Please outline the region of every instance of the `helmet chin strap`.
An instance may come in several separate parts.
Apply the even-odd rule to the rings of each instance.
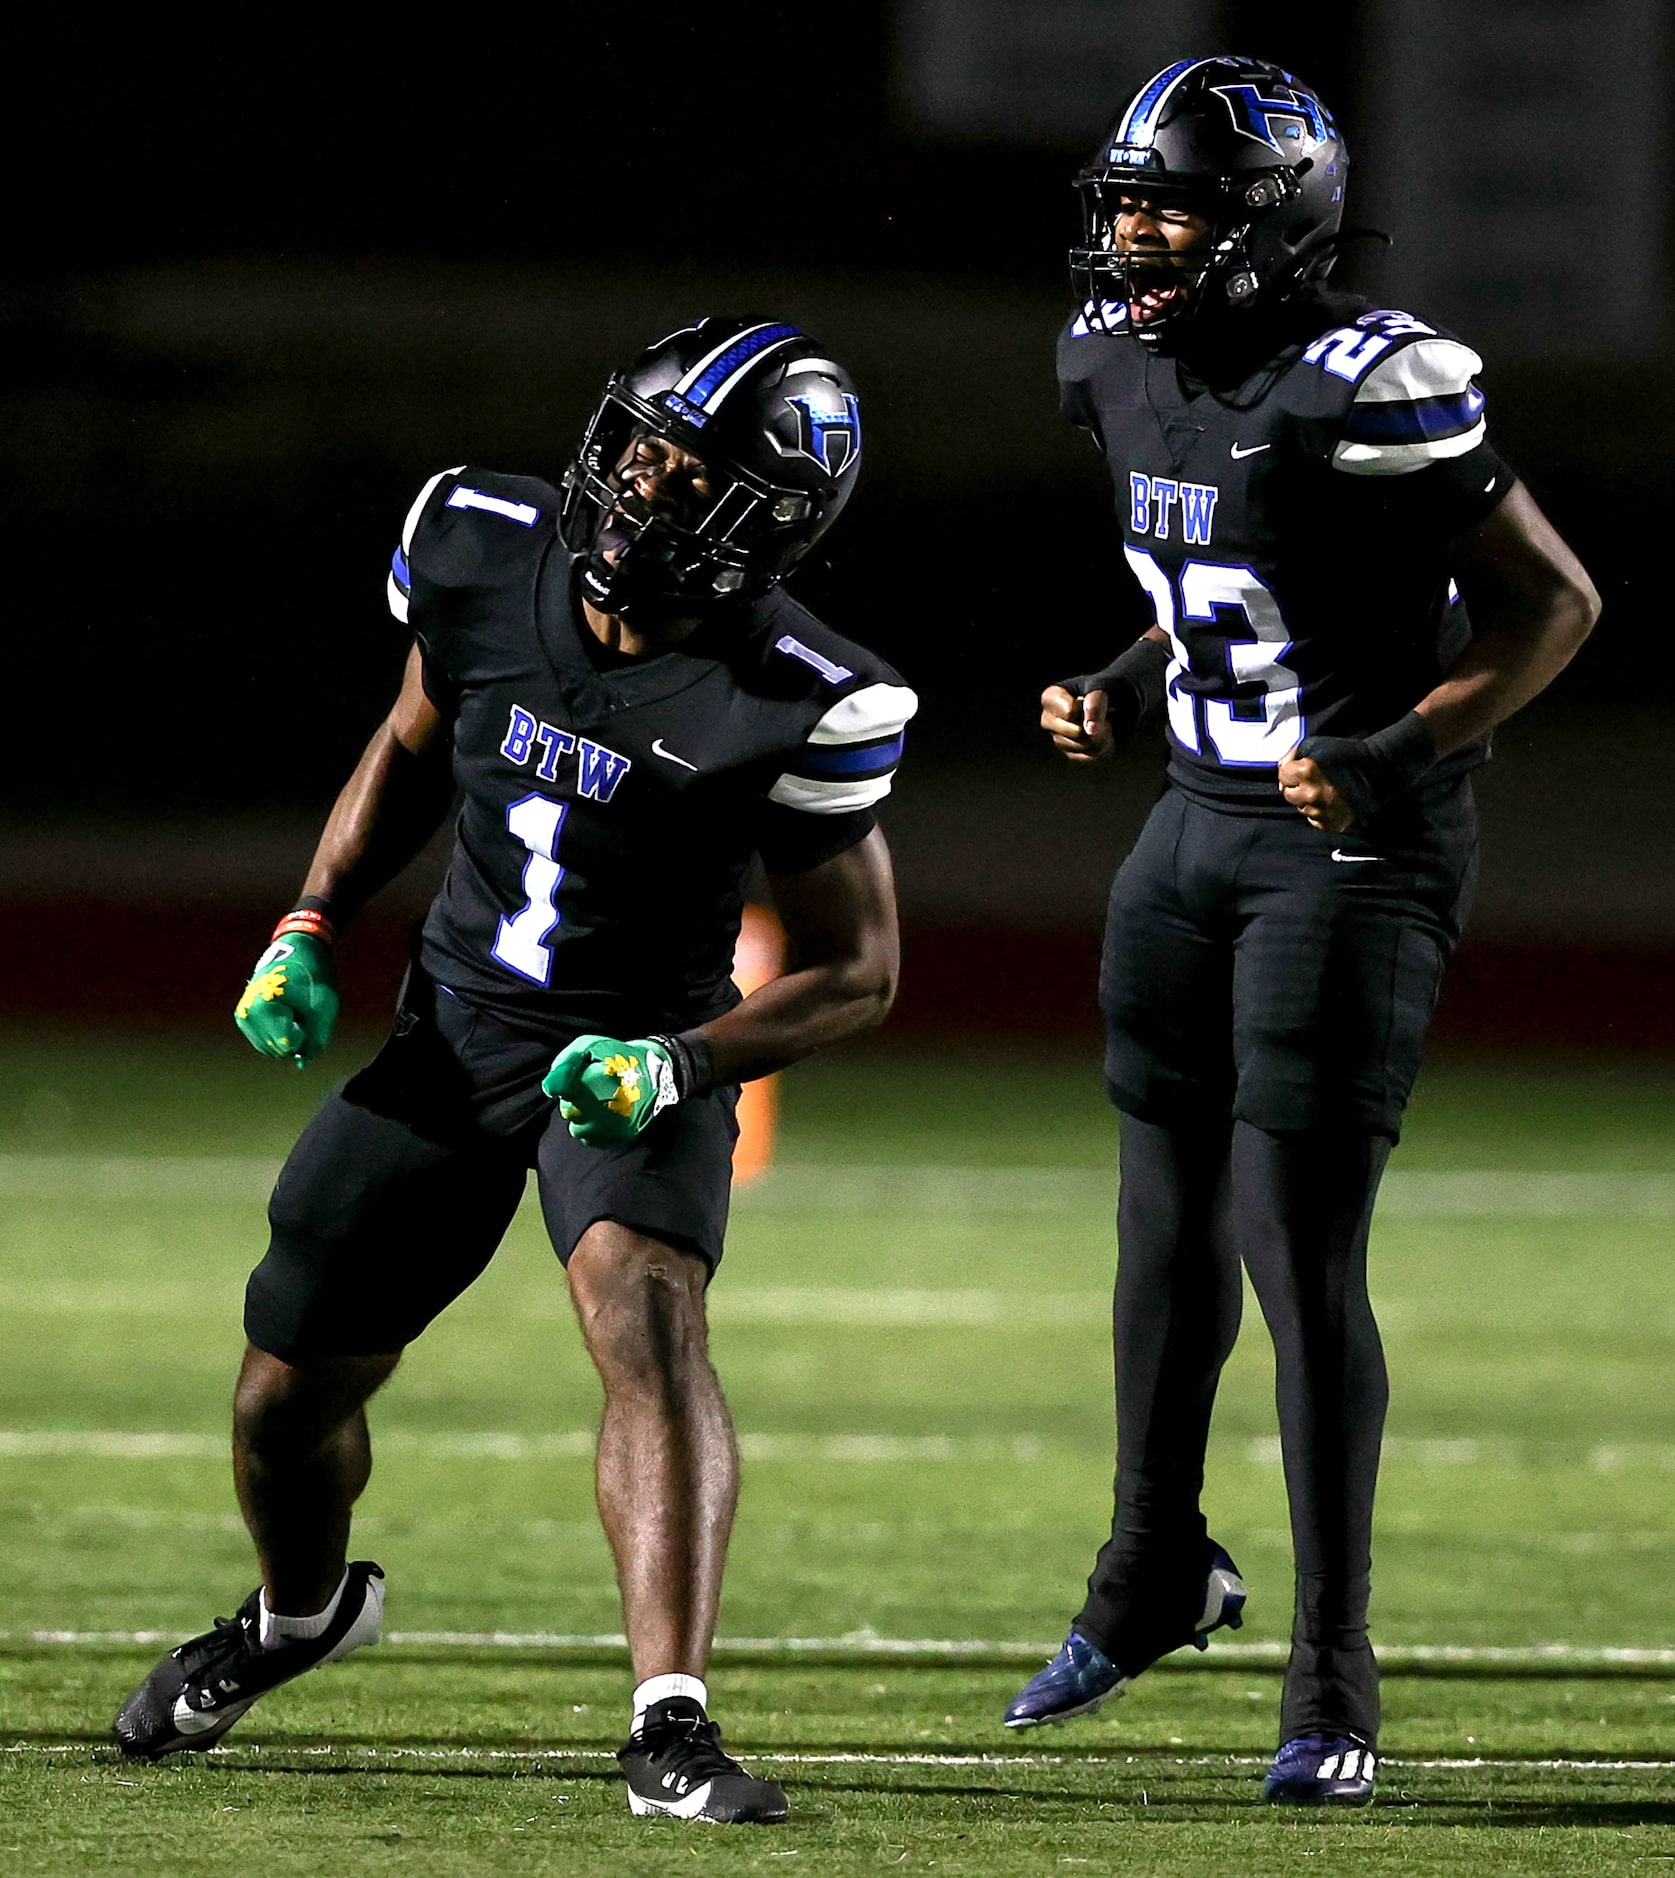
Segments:
[[[700,604],[669,590],[636,582],[634,568],[626,563],[610,564],[595,549],[582,562],[580,581],[584,597],[600,612],[651,623],[675,618],[696,616],[701,610]]]

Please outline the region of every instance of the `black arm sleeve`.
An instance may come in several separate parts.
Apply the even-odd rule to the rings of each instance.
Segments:
[[[1458,457],[1445,459],[1408,474],[1357,478],[1370,496],[1386,504],[1394,526],[1419,543],[1450,542],[1479,524],[1498,507],[1516,480],[1516,475],[1486,440]]]
[[[804,873],[832,859],[864,840],[876,825],[875,812],[870,808],[832,814],[816,814],[770,802],[764,807],[758,827],[757,849],[764,867],[770,876]]]

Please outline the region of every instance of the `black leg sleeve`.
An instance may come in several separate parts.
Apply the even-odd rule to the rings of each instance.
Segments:
[[[1238,1336],[1242,1283],[1228,1215],[1230,1122],[1214,1117],[1189,1127],[1165,1127],[1123,1116],[1118,1257],[1113,1314],[1118,1440],[1112,1536],[1100,1551],[1076,1628],[1132,1675],[1184,1641],[1202,1604],[1209,1545],[1200,1503],[1210,1418],[1220,1371]]]
[[[1297,1575],[1293,1645],[1282,1704],[1282,1740],[1315,1731],[1376,1741],[1379,1718],[1377,1670],[1366,1632],[1373,1504],[1388,1389],[1382,1346],[1367,1291],[1367,1241],[1374,1200],[1392,1144],[1383,1136],[1324,1129],[1274,1135],[1239,1122],[1233,1134],[1233,1190],[1243,1256],[1272,1337],[1276,1364],[1276,1392]]]

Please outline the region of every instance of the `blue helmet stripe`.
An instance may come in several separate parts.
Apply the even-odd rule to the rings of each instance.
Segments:
[[[800,338],[804,336],[796,326],[775,324],[746,335],[715,359],[688,391],[684,395],[687,402],[701,408],[707,400],[737,369],[759,353],[790,338]]]
[[[1150,135],[1153,117],[1176,82],[1194,68],[1216,62],[1204,59],[1188,59],[1178,61],[1158,74],[1132,102],[1114,141],[1121,143],[1137,142]]]

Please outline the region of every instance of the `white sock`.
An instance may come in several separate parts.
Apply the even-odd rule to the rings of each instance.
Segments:
[[[319,1614],[300,1617],[285,1616],[272,1612],[265,1587],[259,1605],[261,1646],[266,1650],[276,1649],[289,1642],[316,1639],[324,1633],[338,1610],[348,1579],[347,1569],[331,1600]]]
[[[708,1692],[705,1682],[697,1677],[681,1673],[670,1673],[649,1678],[638,1685],[633,1692],[633,1717],[631,1731],[637,1733],[642,1727],[647,1709],[655,1703],[677,1698],[686,1698],[696,1702],[707,1711]]]

